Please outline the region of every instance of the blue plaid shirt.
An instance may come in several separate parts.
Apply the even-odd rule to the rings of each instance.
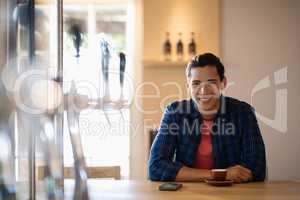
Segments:
[[[212,131],[212,144],[213,150],[214,168],[227,168],[236,165],[241,165],[251,170],[253,175],[253,181],[261,181],[265,179],[266,165],[265,149],[264,144],[253,109],[249,104],[229,97],[221,96],[221,105],[213,124]],[[152,145],[150,155],[148,166],[148,174],[150,179],[154,181],[173,181],[177,175],[182,166],[195,167],[196,152],[201,139],[201,130],[202,118],[193,99],[189,100],[178,101],[169,105],[166,109],[157,135]]]

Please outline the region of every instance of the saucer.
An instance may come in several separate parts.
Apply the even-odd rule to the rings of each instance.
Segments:
[[[219,181],[212,179],[205,179],[205,183],[206,183],[213,186],[229,186],[233,184],[233,180],[229,180]]]

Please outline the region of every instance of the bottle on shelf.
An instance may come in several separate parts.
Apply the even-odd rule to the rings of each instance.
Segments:
[[[182,40],[182,33],[180,32],[178,33],[179,37],[178,41],[176,45],[176,51],[177,59],[178,61],[182,61],[184,57],[184,48]]]
[[[171,60],[171,56],[172,46],[170,40],[170,33],[168,32],[166,32],[166,39],[163,46],[164,59],[167,61],[170,61]]]
[[[197,51],[196,46],[195,40],[194,37],[195,36],[194,32],[191,32],[191,40],[189,44],[188,45],[188,49],[189,57],[192,58],[195,56],[196,56]]]

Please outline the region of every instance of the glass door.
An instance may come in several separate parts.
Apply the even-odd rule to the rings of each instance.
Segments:
[[[1,122],[7,122],[7,129],[1,128],[1,130],[7,130],[11,144],[10,153],[12,160],[12,178],[14,183],[16,196],[20,199],[40,199],[47,198],[45,181],[39,179],[38,174],[41,167],[49,166],[48,174],[52,174],[54,167],[58,175],[53,179],[55,186],[62,185],[61,176],[63,167],[62,156],[62,125],[63,115],[61,111],[63,106],[62,95],[62,69],[60,47],[61,42],[60,38],[60,21],[62,21],[60,7],[63,1],[57,0],[37,1],[31,0],[5,0],[1,2],[1,28],[5,34],[2,39],[7,43],[2,43],[4,50],[2,55],[5,54],[1,59],[2,66],[1,81],[2,85],[1,90],[7,98],[8,102],[4,103],[9,107],[9,114],[6,119],[1,118]],[[48,149],[56,149],[52,153]],[[47,6],[47,10],[43,9]]]

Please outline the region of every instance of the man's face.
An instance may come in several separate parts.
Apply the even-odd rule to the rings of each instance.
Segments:
[[[226,82],[226,77],[221,81],[217,71],[217,68],[213,66],[207,66],[203,67],[197,67],[191,69],[191,75],[188,79],[188,88],[192,98],[197,104],[199,111],[204,115],[208,115],[215,114],[219,108],[220,94],[221,89],[225,88]]]

